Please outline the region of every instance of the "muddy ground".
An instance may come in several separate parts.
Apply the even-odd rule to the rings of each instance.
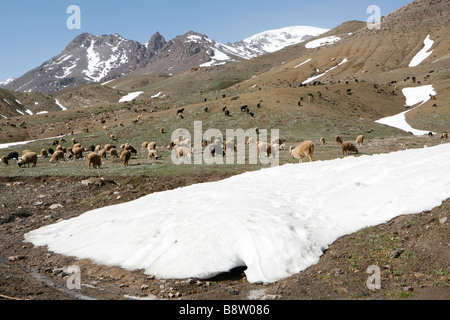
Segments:
[[[448,217],[450,212],[450,199],[431,211],[409,216],[401,216],[381,225],[365,229],[337,240],[324,253],[319,263],[296,275],[273,284],[250,284],[245,280],[244,268],[238,268],[229,273],[207,280],[190,279],[174,280],[153,279],[141,271],[127,271],[120,268],[97,265],[85,260],[62,256],[24,242],[24,234],[41,226],[77,216],[89,210],[136,199],[147,194],[197,183],[225,179],[229,174],[158,178],[154,176],[135,177],[75,178],[68,177],[0,178],[0,300],[82,300],[88,299],[105,300],[146,299],[221,300],[320,300],[383,299],[450,300],[449,272],[450,234]],[[373,291],[367,288],[368,267],[374,265],[380,269],[381,289]],[[69,289],[67,285],[71,275],[65,269],[72,265],[79,265],[81,273],[81,289]]]

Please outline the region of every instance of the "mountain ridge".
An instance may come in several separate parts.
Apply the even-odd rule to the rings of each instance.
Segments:
[[[165,73],[171,75],[182,73],[192,68],[213,66],[231,62],[249,59],[280,49],[316,36],[328,29],[300,26],[265,31],[254,36],[235,43],[226,45],[215,41],[205,35],[192,31],[186,33],[168,41],[158,32],[152,35],[148,43],[144,44],[137,41],[126,39],[117,33],[110,35],[95,35],[85,32],[74,38],[61,53],[9,83],[5,83],[3,87],[12,91],[33,92],[48,94],[70,87],[96,82],[103,82],[115,79],[121,76],[131,74]],[[281,40],[276,34],[284,36],[285,41]],[[288,32],[289,28],[294,31]],[[277,41],[274,45],[270,43]]]

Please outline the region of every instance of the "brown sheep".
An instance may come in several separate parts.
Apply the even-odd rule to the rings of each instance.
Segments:
[[[167,146],[169,150],[172,150],[175,146],[175,142],[173,141],[169,141],[169,142],[168,146]]]
[[[63,151],[65,154],[67,151],[67,149],[60,145],[59,144],[56,148],[56,151]]]
[[[363,135],[359,135],[356,140],[355,142],[356,144],[361,146],[362,144],[363,146],[364,141],[364,137]]]
[[[48,156],[48,151],[46,149],[42,149],[40,153],[42,158],[47,158]]]
[[[156,146],[157,146],[156,142],[149,142],[147,148],[150,150],[156,150]]]
[[[92,164],[94,169],[99,168],[101,167],[102,163],[101,156],[95,153],[90,153],[88,156],[88,168],[90,169]]]
[[[131,157],[131,153],[130,151],[125,149],[126,150],[123,150],[120,156],[123,166],[127,166],[129,165],[129,161]]]
[[[119,158],[118,152],[116,148],[111,148],[109,152],[110,152],[110,157],[113,158],[111,157]]]
[[[104,147],[104,148],[106,151],[110,151],[110,149],[114,147],[115,146],[113,146],[110,144],[106,144]]]
[[[302,163],[304,158],[307,156],[309,157],[310,161],[314,161],[314,152],[315,146],[313,142],[309,140],[306,140],[301,143],[295,147],[291,146],[290,151],[291,155],[295,158],[299,159],[299,163]]]
[[[76,147],[78,148],[73,148],[72,151],[74,157],[78,159],[82,158],[83,156],[83,152],[86,152],[86,149],[83,147]]]
[[[441,139],[443,139],[447,140],[448,138],[448,133],[447,132],[443,132],[441,135]]]
[[[342,149],[342,153],[343,155],[347,154],[348,155],[350,151],[351,152],[359,153],[359,152],[356,146],[351,142],[343,142],[341,147]]]
[[[55,151],[52,156],[50,160],[51,163],[58,162],[60,160],[64,160],[64,152],[61,150],[57,150],[59,151]]]
[[[321,137],[320,139],[320,143],[322,144],[326,144],[326,142],[324,138],[325,137]]]
[[[98,151],[98,154],[101,156],[99,157],[106,158],[106,153],[107,153],[106,149],[100,149],[102,150]]]
[[[34,167],[35,167],[37,163],[37,154],[33,152],[29,152],[22,156],[22,157],[18,162],[19,167],[25,166],[27,164],[29,168],[31,162],[33,168]]]
[[[8,165],[9,164],[8,159],[8,157],[6,156],[2,156],[1,160],[4,165]]]
[[[142,145],[142,149],[147,149],[148,145],[148,142],[143,142]]]
[[[79,148],[82,146],[81,143],[77,143],[73,145],[72,148],[72,149]]]
[[[338,135],[336,135],[334,140],[335,140],[336,143],[340,144],[344,143],[343,142],[340,136]]]
[[[31,152],[31,150],[25,149],[24,151],[23,149],[22,155],[24,155]]]

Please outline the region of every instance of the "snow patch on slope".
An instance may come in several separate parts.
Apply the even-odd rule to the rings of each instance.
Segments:
[[[411,107],[417,105],[415,108],[408,110],[396,115],[380,119],[375,122],[397,128],[404,131],[413,133],[415,135],[424,135],[429,133],[430,131],[419,130],[413,128],[407,123],[406,118],[406,113],[422,105],[431,99],[430,95],[435,95],[436,93],[432,85],[425,85],[427,86],[404,88],[402,92],[406,98],[406,106]]]
[[[424,41],[424,45],[423,49],[420,50],[411,61],[409,65],[409,67],[415,67],[417,66],[432,54],[433,50],[432,50],[428,52],[426,51],[430,50],[434,43],[433,39],[432,41],[429,34]]]

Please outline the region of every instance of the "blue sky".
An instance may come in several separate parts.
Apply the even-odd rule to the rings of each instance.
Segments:
[[[381,9],[381,14],[385,15],[413,1],[411,0],[308,0],[166,0],[162,1],[146,0],[111,1],[101,0],[15,0],[2,2],[2,17],[0,21],[1,38],[0,63],[0,81],[13,77],[17,78],[51,58],[57,55],[79,34],[85,32],[97,35],[117,33],[126,38],[146,43],[157,30],[168,40],[192,30],[204,34],[217,41],[224,43],[238,41],[262,31],[297,25],[305,25],[332,29],[345,21],[354,20],[366,21],[370,15],[365,12],[369,5],[378,5]],[[81,30],[68,30],[66,23],[70,16],[66,9],[71,5],[78,5],[81,10]]]

